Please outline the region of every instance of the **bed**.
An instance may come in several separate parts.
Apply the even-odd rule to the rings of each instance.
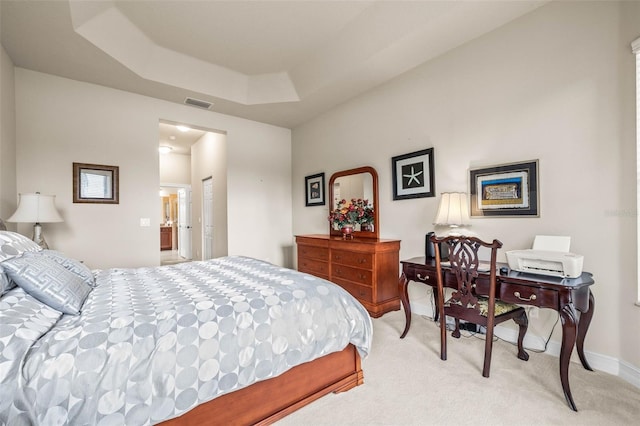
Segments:
[[[236,256],[164,266],[131,269],[117,268],[90,271],[85,265],[54,250],[43,250],[23,236],[0,230],[0,424],[89,424],[93,425],[200,424],[269,424],[327,393],[346,391],[364,382],[360,360],[369,353],[372,337],[371,319],[365,309],[344,290],[326,280],[251,258]]]

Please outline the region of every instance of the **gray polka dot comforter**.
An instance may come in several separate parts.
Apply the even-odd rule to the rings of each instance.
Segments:
[[[161,267],[95,271],[97,285],[86,299],[80,315],[64,315],[39,302],[17,286],[0,298],[0,425],[147,425],[178,416],[201,403],[259,381],[276,376],[297,365],[342,349],[349,343],[354,344],[364,358],[369,352],[372,336],[371,319],[364,308],[340,287],[319,278],[246,257],[227,257],[203,262],[193,262]]]

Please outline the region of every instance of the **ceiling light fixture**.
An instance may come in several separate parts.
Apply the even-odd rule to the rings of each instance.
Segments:
[[[179,131],[183,132],[187,132],[191,129],[187,126],[181,125],[177,125],[176,127]]]
[[[160,146],[158,149],[159,153],[163,154],[167,154],[171,152],[173,148],[169,146]]]

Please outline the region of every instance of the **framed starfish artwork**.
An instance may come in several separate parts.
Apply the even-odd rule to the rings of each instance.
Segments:
[[[434,164],[434,148],[427,149],[393,157],[392,162],[393,190],[393,199],[396,200],[429,197],[435,197]]]

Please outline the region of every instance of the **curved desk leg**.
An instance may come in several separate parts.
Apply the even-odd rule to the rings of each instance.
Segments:
[[[563,391],[568,404],[573,411],[578,411],[573,400],[570,389],[568,373],[571,355],[576,341],[577,331],[577,316],[575,308],[572,304],[564,306],[560,312],[560,314],[562,325],[562,340],[560,356],[560,375]]]
[[[409,330],[411,323],[411,309],[409,300],[408,295],[408,281],[404,272],[401,275],[398,283],[401,302],[404,309],[405,315],[405,321],[406,325],[404,330],[400,337],[400,338],[404,338],[407,334]]]
[[[584,368],[588,370],[593,371],[586,359],[584,352],[584,342],[594,311],[594,305],[595,303],[593,295],[591,291],[589,291],[589,301],[588,310],[585,312],[581,312],[580,318],[578,323],[578,327],[576,349],[582,364]]]

